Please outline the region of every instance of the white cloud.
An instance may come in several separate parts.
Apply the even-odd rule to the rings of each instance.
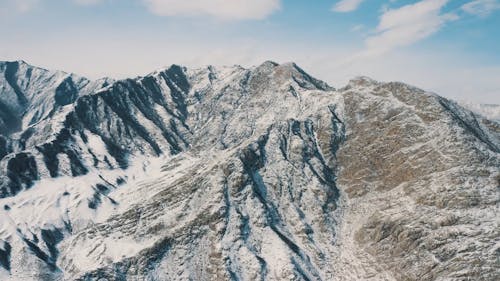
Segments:
[[[81,5],[85,6],[98,4],[99,3],[103,1],[101,0],[74,0],[75,3]]]
[[[366,39],[365,43],[367,49],[365,53],[374,55],[386,52],[398,47],[407,46],[426,38],[440,30],[446,22],[454,20],[458,18],[455,14],[449,13],[441,13],[442,9],[450,0],[423,0],[416,3],[407,5],[396,9],[391,9],[384,11],[374,34]]]
[[[357,9],[359,6],[364,0],[342,0],[338,2],[333,6],[332,10],[336,12],[351,12]]]
[[[27,12],[31,10],[38,4],[39,0],[7,0],[5,4],[5,11],[12,10],[14,10],[18,12],[23,12],[21,13]],[[3,5],[0,4],[2,7]]]
[[[274,12],[280,9],[281,5],[281,0],[144,0],[150,11],[158,15],[167,16],[208,16],[225,20],[237,20],[260,19],[265,18]]]
[[[362,30],[366,27],[362,24],[359,24],[352,26],[350,30],[353,32],[357,32]]]
[[[470,14],[476,15],[481,17],[485,17],[489,15],[496,10],[500,9],[500,2],[497,0],[475,0],[465,4],[462,6],[462,10]]]
[[[3,16],[11,12],[22,13],[26,13],[31,11],[34,9],[44,1],[38,0],[0,0],[0,16]],[[76,4],[84,6],[98,4],[104,0],[73,0]]]

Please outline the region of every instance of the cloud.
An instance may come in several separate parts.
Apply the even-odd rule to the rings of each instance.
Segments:
[[[281,0],[144,0],[147,6],[152,13],[163,16],[208,16],[225,20],[246,20],[263,19],[280,9],[281,5]]]
[[[362,24],[359,24],[352,26],[350,30],[352,32],[357,32],[362,30],[366,27]]]
[[[76,4],[85,6],[94,5],[99,3],[103,1],[101,0],[74,0],[74,1]]]
[[[0,0],[0,15],[8,14],[9,11],[13,11],[17,13],[26,13],[31,11],[44,1],[38,0]],[[84,6],[98,4],[104,0],[73,0],[74,3]]]
[[[488,16],[493,12],[496,10],[500,9],[500,2],[497,0],[475,0],[464,4],[461,8],[462,10],[470,14],[476,15],[477,16],[484,17]]]
[[[332,7],[332,9],[333,11],[338,12],[343,12],[343,13],[355,11],[364,0],[342,0],[338,2]]]
[[[5,11],[12,10],[23,13],[31,10],[38,4],[39,0],[7,0],[5,4],[6,8],[5,6]]]
[[[365,54],[378,54],[386,52],[398,47],[407,46],[417,42],[430,36],[439,31],[447,22],[458,19],[458,16],[452,13],[441,13],[442,9],[450,0],[423,0],[416,3],[403,6],[399,8],[385,10],[381,16],[379,23],[374,34],[365,39],[366,49]]]

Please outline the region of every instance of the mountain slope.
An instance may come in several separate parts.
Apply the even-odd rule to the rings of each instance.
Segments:
[[[0,158],[0,206],[4,206],[0,228],[0,276],[15,280],[283,280],[498,280],[499,236],[497,217],[500,179],[500,124],[480,117],[443,98],[400,83],[381,83],[365,78],[354,79],[344,88],[336,90],[310,76],[296,65],[266,62],[251,69],[236,67],[188,69],[175,65],[145,76],[106,84],[108,80],[86,83],[99,86],[83,88],[75,98],[68,92],[57,98],[72,101],[63,105],[57,103],[55,95],[18,112],[21,118],[44,104],[54,105],[56,114],[42,114],[41,122],[21,127],[14,133],[6,127],[0,131],[8,143],[17,143]],[[11,79],[1,84],[21,85]],[[13,113],[19,105],[8,104]],[[13,96],[10,90],[0,96]]]
[[[79,96],[84,96],[110,83],[111,79],[104,79],[96,81],[90,81],[84,78],[58,71],[51,71],[31,66],[22,61],[0,62],[0,169],[4,171],[0,175],[0,197],[14,195],[22,189],[31,187],[34,181],[41,178],[38,161],[35,156],[34,148],[39,144],[57,140],[65,137],[62,136],[63,126],[62,121]],[[52,160],[45,157],[46,162]]]
[[[499,154],[499,124],[479,117],[461,108],[454,103],[436,95],[426,95],[423,91],[398,83],[383,84],[372,81],[353,81],[344,94],[348,132],[347,139],[338,154],[339,161],[343,163],[338,182],[344,188],[349,206],[343,226],[348,247],[342,253],[350,253],[351,245],[362,251],[347,255],[346,267],[351,268],[354,263],[353,273],[359,271],[357,260],[363,260],[367,253],[385,268],[390,270],[397,280],[496,280],[500,273],[497,265],[499,236],[498,220]]]
[[[0,62],[0,106],[2,109],[2,114],[0,117],[0,128],[3,134],[13,133],[26,130],[28,126],[34,125],[44,119],[53,117],[59,108],[72,103],[81,95],[92,92],[98,88],[110,82],[108,79],[93,82],[75,75],[66,73],[59,71],[51,71],[39,68],[33,67],[22,61],[15,61],[13,62]]]

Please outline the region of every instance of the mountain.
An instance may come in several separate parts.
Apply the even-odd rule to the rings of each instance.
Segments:
[[[0,63],[0,104],[2,108],[0,137],[0,279],[5,280],[499,280],[500,232],[498,215],[500,176],[500,124],[467,110],[450,100],[402,83],[381,83],[362,76],[340,89],[335,89],[309,75],[297,65],[270,62],[248,69],[239,66],[190,69],[175,65],[135,79],[92,81],[65,73],[47,71],[19,62]]]

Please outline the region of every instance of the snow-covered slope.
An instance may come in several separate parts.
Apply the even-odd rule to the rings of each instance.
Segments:
[[[60,108],[73,103],[79,96],[90,93],[112,81],[105,79],[93,82],[81,77],[59,71],[51,71],[31,66],[22,61],[15,61],[13,62],[0,62],[0,108],[2,109],[0,117],[0,128],[3,134],[13,133],[23,131],[43,120],[54,116]]]
[[[11,86],[27,84],[11,78],[1,81],[0,101],[25,125],[4,127],[0,132],[6,144],[0,159],[0,213],[0,279],[12,280],[497,280],[500,237],[498,213],[500,152],[500,125],[471,113],[449,100],[400,83],[380,83],[363,77],[352,80],[346,87],[336,90],[308,75],[296,65],[266,62],[249,70],[238,66],[189,69],[174,65],[142,77],[113,82],[106,80],[94,82],[72,78],[79,90],[77,96],[67,92],[58,98],[71,101],[64,104],[57,103],[52,82],[19,92]],[[16,91],[30,98],[25,107],[13,101]],[[33,123],[23,121],[35,110],[46,112]],[[59,76],[40,71],[57,82]],[[28,81],[41,81],[40,74]]]
[[[65,127],[63,123],[67,113],[71,111],[77,98],[91,93],[111,83],[112,79],[104,79],[96,81],[92,81],[70,74],[59,71],[51,71],[29,65],[22,61],[0,62],[0,171],[0,197],[14,195],[22,189],[30,187],[36,179],[42,178],[44,171],[39,169],[39,160],[34,157],[39,146],[59,140]],[[53,160],[45,158],[46,162]]]

